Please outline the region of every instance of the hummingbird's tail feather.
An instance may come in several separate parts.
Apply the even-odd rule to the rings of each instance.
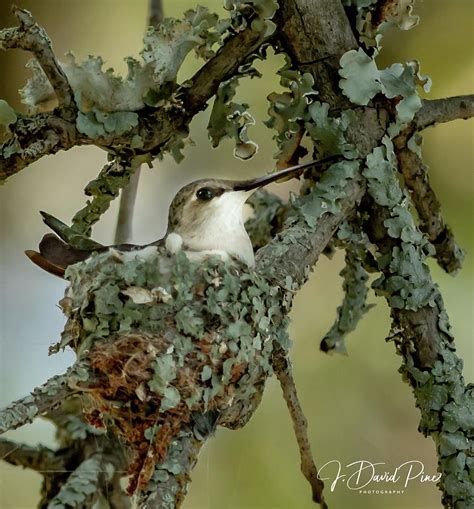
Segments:
[[[25,251],[25,253],[30,259],[34,263],[44,270],[60,277],[64,277],[65,270],[70,265],[83,261],[91,255],[91,250],[83,250],[77,249],[69,245],[54,234],[50,233],[44,235],[39,245],[39,253],[32,250]]]
[[[53,234],[49,233],[44,235],[39,245],[39,249],[41,254],[52,263],[64,266],[66,267],[75,263],[86,260],[91,254],[92,250],[82,250],[71,246]]]
[[[55,275],[59,277],[64,278],[65,268],[54,264],[50,262],[39,253],[33,250],[26,250],[25,253],[26,255],[33,263],[49,273]]]

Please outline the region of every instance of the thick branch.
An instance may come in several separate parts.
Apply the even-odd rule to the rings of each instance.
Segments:
[[[446,507],[454,507],[456,500],[467,505],[472,502],[472,482],[470,496],[467,463],[472,461],[472,449],[468,444],[472,437],[472,425],[474,413],[472,406],[472,387],[464,385],[461,368],[463,363],[454,355],[454,346],[450,337],[448,319],[437,289],[429,305],[416,310],[404,309],[394,305],[392,309],[397,346],[404,359],[402,371],[414,389],[416,402],[422,413],[421,431],[432,436],[437,445],[440,471],[444,474],[441,483]],[[282,39],[292,58],[300,67],[314,72],[314,66],[302,66],[303,59],[298,48],[309,48],[304,57],[321,58],[313,65],[326,68],[326,75],[322,73],[315,77],[316,84],[320,78],[325,84],[322,89],[323,99],[329,103],[331,108],[341,107],[340,93],[331,78],[333,56],[323,60],[324,55],[332,55],[333,35],[351,30],[346,18],[330,9],[340,2],[311,2],[312,11],[305,0],[291,0],[285,2],[283,12]],[[284,232],[267,246],[260,250],[257,257],[257,268],[272,267],[279,281],[283,283],[287,275],[294,277],[299,285],[304,281],[304,268],[314,264],[338,223],[339,214],[324,214],[315,221],[314,229],[306,228],[302,220]],[[350,127],[347,138],[359,149],[359,156],[365,158],[370,151],[370,145],[375,146],[380,143],[380,133],[370,131],[376,126],[382,127],[383,105],[379,110],[379,118],[359,124],[359,131],[354,131],[354,124]],[[391,215],[384,215],[384,210],[370,206],[369,218],[378,222],[378,227],[374,229],[373,241],[384,254],[394,246],[385,243],[386,231],[384,220]],[[355,178],[346,184],[347,193],[339,202],[340,209],[347,213],[364,191],[363,184]],[[312,50],[310,37],[305,36],[307,20],[316,17],[321,26],[331,27],[331,32]],[[428,115],[432,105],[427,106],[426,115],[418,118],[420,128],[434,122],[459,118],[460,100],[456,113],[442,108],[443,114]],[[298,21],[298,28],[293,28],[291,16]],[[383,271],[390,271],[390,266],[386,262]],[[428,271],[427,284],[431,284]]]
[[[274,239],[266,246],[259,250],[256,257],[256,267],[258,271],[267,272],[270,267],[272,277],[283,285],[285,280],[288,275],[301,287],[307,277],[308,268],[312,268],[334,234],[341,221],[350,213],[364,194],[363,180],[357,178],[348,183],[345,189],[345,198],[340,201],[340,214],[327,213],[319,218],[314,229],[305,227],[302,220],[293,226],[285,230]]]
[[[0,434],[8,430],[15,429],[27,423],[32,422],[33,419],[60,404],[67,398],[76,392],[76,391],[68,386],[68,381],[69,377],[73,372],[74,368],[70,368],[66,373],[52,377],[46,382],[38,388],[34,389],[30,395],[14,402],[0,411]]]
[[[297,393],[295,384],[292,373],[290,361],[281,347],[277,347],[273,357],[273,365],[277,377],[280,383],[285,401],[286,401],[293,425],[300,453],[301,466],[301,470],[303,474],[308,481],[312,489],[312,495],[313,501],[319,504],[322,509],[327,509],[327,505],[325,501],[323,492],[324,484],[319,477],[317,468],[312,455],[311,448],[307,432],[307,421],[302,409]]]
[[[64,462],[56,456],[54,451],[44,446],[31,446],[24,444],[14,442],[0,437],[0,459],[12,465],[28,468],[39,472],[47,470],[57,470],[65,468]]]
[[[321,98],[329,103],[331,107],[340,107],[348,103],[340,93],[337,72],[340,56],[357,46],[353,33],[341,3],[330,0],[321,0],[316,3],[309,0],[289,0],[284,2],[279,12],[279,41],[284,47],[299,70],[312,73]],[[343,218],[348,215],[362,197],[365,190],[364,179],[358,175],[347,182],[343,195],[339,201],[339,214],[327,213],[315,219],[314,228],[309,228],[302,219],[279,235],[257,253],[256,261],[258,270],[272,270],[273,277],[282,284],[289,275],[300,287],[306,279],[308,267],[313,267]],[[360,157],[363,158],[378,145],[384,133],[388,118],[384,111],[369,107],[355,111],[355,119],[346,134],[349,141],[358,147]]]
[[[439,123],[444,123],[459,119],[468,119],[474,117],[474,94],[459,96],[433,100],[424,100],[422,107],[417,113],[413,122],[415,131],[419,131]]]
[[[5,49],[18,48],[32,52],[40,65],[52,86],[56,94],[61,112],[68,120],[72,120],[75,116],[76,109],[73,97],[73,93],[66,76],[63,70],[59,64],[53,52],[51,42],[44,29],[37,24],[29,11],[17,7],[13,7],[13,12],[20,22],[20,27],[5,29],[0,31],[0,48]]]
[[[338,74],[340,57],[346,52],[352,49],[357,49],[358,46],[341,2],[333,0],[287,0],[282,2],[279,14],[279,39],[284,49],[291,55],[292,61],[301,72],[311,72],[315,81],[315,87],[318,91],[320,100],[330,103],[333,107],[350,106],[350,102],[340,92],[338,84],[340,78]]]

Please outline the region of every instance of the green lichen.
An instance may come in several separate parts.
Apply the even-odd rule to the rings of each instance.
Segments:
[[[352,6],[357,9],[356,26],[359,36],[360,41],[368,47],[373,46],[379,46],[382,36],[388,28],[395,26],[402,30],[409,30],[419,24],[419,16],[413,15],[413,8],[416,0],[392,0],[389,2],[378,2],[375,0],[344,0],[343,4],[347,6]]]
[[[92,197],[92,200],[88,200],[87,205],[76,213],[72,220],[71,230],[74,232],[67,238],[73,238],[75,233],[74,241],[78,246],[84,243],[83,237],[89,237],[91,233],[92,225],[99,220],[102,214],[109,208],[111,201],[117,197],[122,189],[127,185],[132,175],[141,164],[150,160],[150,156],[148,155],[130,157],[130,159],[122,158],[118,156],[113,161],[109,163],[102,169],[97,178],[90,182],[85,189],[85,194]]]
[[[275,31],[276,27],[275,23],[271,21],[278,8],[278,4],[277,0],[224,0],[224,8],[231,12],[231,19],[233,28],[239,31],[249,26],[253,31],[262,33],[263,37],[268,37]]]
[[[347,52],[341,57],[340,62],[341,69],[338,74],[343,78],[340,82],[341,91],[355,104],[362,105],[366,105],[375,95],[381,91],[381,85],[379,79],[379,71],[374,59],[367,55],[361,47],[359,50],[351,50]]]
[[[350,110],[341,113],[340,117],[329,116],[329,104],[316,101],[308,106],[308,119],[305,125],[307,131],[313,140],[318,150],[320,157],[340,154],[348,159],[354,159],[358,154],[357,149],[351,144],[346,141],[344,134],[355,116],[354,112]]]
[[[372,284],[378,294],[386,296],[392,308],[415,310],[434,305],[434,300],[438,290],[431,280],[429,269],[425,262],[426,255],[432,252],[432,248],[418,230],[413,217],[409,209],[409,198],[401,188],[396,174],[395,157],[391,140],[385,136],[384,145],[375,148],[373,152],[367,157],[367,166],[362,173],[367,179],[369,192],[377,204],[389,208],[391,217],[385,220],[384,224],[390,237],[399,241],[393,246],[390,257],[384,256],[379,258],[380,269],[386,270],[384,274]]]
[[[326,352],[337,352],[345,354],[347,353],[345,342],[345,338],[350,332],[354,331],[362,317],[373,306],[366,304],[368,289],[366,284],[368,279],[368,275],[363,266],[363,263],[357,251],[348,247],[346,251],[345,260],[345,266],[340,274],[343,279],[344,298],[342,304],[337,310],[337,318],[331,328],[321,341],[320,349]]]
[[[425,91],[429,90],[431,83],[429,78],[419,75],[419,63],[414,61],[403,64],[397,63],[384,70],[379,70],[375,61],[377,50],[372,58],[361,47],[357,50],[350,50],[341,57],[340,63],[341,67],[339,74],[343,78],[340,82],[341,91],[355,104],[366,105],[380,92],[390,99],[401,97],[396,106],[398,124],[404,124],[412,120],[422,104],[417,89],[418,85],[422,85]]]
[[[152,66],[153,74],[153,80],[158,86],[168,82],[175,82],[177,74],[186,56],[191,50],[196,49],[203,54],[207,54],[210,50],[210,46],[215,40],[209,41],[207,36],[209,29],[215,26],[219,16],[209,13],[205,7],[198,6],[197,10],[186,11],[184,20],[167,18],[157,27],[149,27],[144,39],[144,49],[141,54],[146,65]]]
[[[359,170],[359,164],[355,161],[348,161],[344,160],[330,166],[323,174],[320,180],[311,192],[307,195],[302,197],[295,204],[298,209],[298,214],[303,217],[306,223],[309,227],[313,227],[317,224],[317,220],[324,214],[329,213],[336,214],[340,213],[339,201],[345,196],[345,190],[347,182],[355,178]]]
[[[275,157],[283,163],[290,161],[299,150],[305,120],[309,121],[308,114],[308,106],[317,94],[313,87],[314,79],[310,73],[301,73],[293,69],[290,58],[286,55],[285,64],[278,72],[281,78],[279,83],[288,90],[282,93],[271,93],[268,97],[270,104],[268,112],[270,117],[265,123],[267,127],[275,129],[277,133],[274,137],[279,150]]]
[[[238,82],[238,78],[234,78],[219,85],[211,113],[208,126],[208,132],[211,139],[213,147],[217,147],[224,137],[228,137],[235,140],[234,155],[238,158],[245,160],[250,158],[256,153],[258,148],[257,144],[250,140],[247,133],[248,127],[255,124],[255,120],[248,111],[249,105],[244,103],[240,104],[231,101],[235,95]]]
[[[61,65],[74,92],[76,102],[81,113],[78,118],[78,130],[94,138],[101,135],[101,131],[109,132],[115,126],[124,133],[125,125],[132,125],[132,113],[141,109],[146,105],[161,105],[169,98],[176,82],[177,73],[187,55],[194,49],[200,57],[209,58],[213,53],[212,46],[219,42],[229,23],[223,22],[218,23],[218,16],[210,13],[205,7],[198,6],[195,10],[186,11],[182,20],[167,18],[157,27],[149,27],[144,38],[144,48],[141,53],[142,61],[127,56],[128,73],[124,78],[116,74],[113,69],[102,70],[104,63],[101,57],[91,56],[79,64],[72,53],[68,53]],[[43,103],[54,98],[54,92],[38,62],[33,59],[29,65],[32,72],[32,77],[21,91],[22,99],[33,111]],[[106,123],[97,117],[107,115]]]
[[[354,159],[358,154],[357,149],[346,140],[345,135],[348,128],[355,118],[354,112],[349,110],[342,112],[339,116],[329,115],[330,104],[315,101],[318,93],[314,88],[314,80],[310,73],[301,73],[292,68],[291,60],[286,55],[286,64],[277,72],[281,77],[280,84],[288,90],[282,93],[272,93],[267,97],[270,103],[269,112],[270,118],[264,123],[269,127],[275,129],[277,133],[274,138],[280,151],[275,155],[281,166],[287,165],[307,153],[302,144],[305,133],[315,146],[320,157],[340,154],[348,159]]]
[[[65,484],[62,485],[57,495],[52,499],[48,505],[48,509],[66,509],[70,508],[83,507],[85,502],[97,492],[97,488],[99,477],[104,474],[107,478],[107,482],[111,480],[111,474],[115,471],[113,469],[106,471],[99,455],[95,455],[83,462],[68,478]]]
[[[290,207],[282,202],[280,198],[274,194],[262,189],[260,189],[253,194],[247,202],[253,208],[254,212],[253,216],[246,221],[245,227],[254,248],[256,250],[270,242],[277,232],[281,229],[285,219],[289,212]]]
[[[8,127],[11,124],[16,122],[17,118],[15,111],[4,99],[0,99],[0,126]]]
[[[137,113],[128,111],[107,112],[103,112],[94,108],[93,110],[86,113],[78,112],[76,123],[77,130],[91,138],[98,138],[113,133],[119,136],[124,134],[128,131],[137,126],[139,118]]]
[[[444,340],[440,345],[440,358],[430,370],[422,370],[416,367],[410,354],[400,369],[403,376],[409,381],[415,393],[416,401],[421,413],[420,429],[426,436],[431,435],[437,447],[439,470],[443,475],[440,480],[440,486],[444,493],[443,504],[447,507],[464,508],[471,507],[474,503],[474,388],[472,384],[465,385],[462,373],[462,361],[456,356],[448,335],[441,335]],[[396,331],[392,338],[401,346],[405,339]]]

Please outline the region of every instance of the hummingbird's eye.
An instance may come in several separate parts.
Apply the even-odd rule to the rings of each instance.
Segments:
[[[215,195],[213,190],[205,187],[200,189],[196,192],[196,196],[199,200],[206,201],[210,201]]]

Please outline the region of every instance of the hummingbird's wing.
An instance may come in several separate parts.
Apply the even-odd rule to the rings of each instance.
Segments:
[[[103,252],[112,249],[119,252],[128,252],[139,251],[147,247],[152,246],[158,247],[164,244],[164,239],[160,239],[149,244],[144,245],[126,244],[104,246],[97,243],[98,247],[91,249],[79,249],[69,245],[54,234],[50,233],[44,236],[39,245],[39,251],[29,250],[24,252],[32,262],[49,273],[63,278],[67,267],[74,264],[85,260],[90,257],[93,252]]]
[[[93,251],[102,251],[108,248],[105,246],[101,246],[92,250],[78,249],[71,246],[62,240],[54,234],[51,233],[44,235],[39,245],[39,252],[31,250],[24,251],[31,261],[46,271],[56,276],[63,277],[66,269],[69,265],[85,260],[90,256]]]

